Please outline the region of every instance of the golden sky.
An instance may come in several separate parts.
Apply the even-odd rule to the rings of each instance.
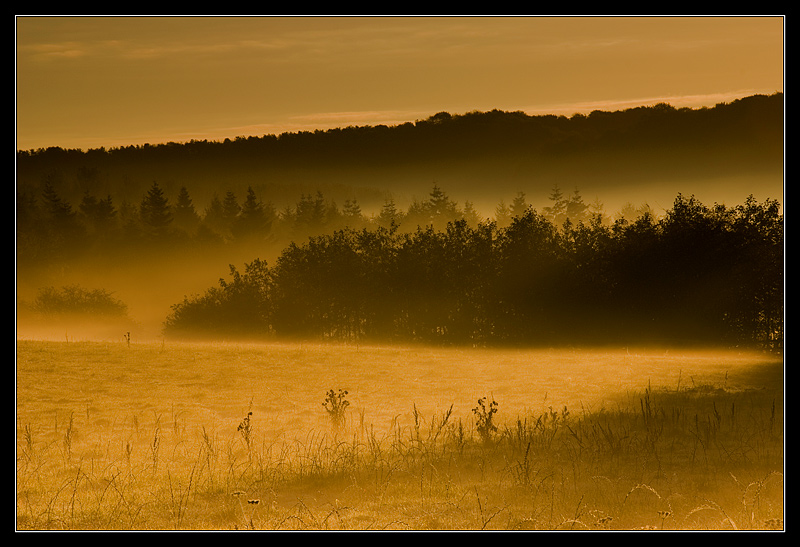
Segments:
[[[352,125],[404,123],[445,111],[455,114],[495,109],[571,115],[596,109],[612,110],[665,101],[676,106],[708,106],[756,93],[784,91],[784,20],[782,16],[744,17],[115,17],[56,17],[16,16],[16,137],[18,150],[54,146],[82,149],[197,139],[211,140]]]

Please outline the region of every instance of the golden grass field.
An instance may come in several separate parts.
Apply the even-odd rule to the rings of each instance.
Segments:
[[[16,524],[18,530],[712,530],[783,530],[784,468],[783,365],[781,359],[750,353],[627,348],[514,350],[303,344],[47,341],[17,340],[16,389]],[[323,403],[329,390],[347,390],[344,425],[335,427]],[[482,436],[476,402],[484,396],[497,403],[491,430]]]

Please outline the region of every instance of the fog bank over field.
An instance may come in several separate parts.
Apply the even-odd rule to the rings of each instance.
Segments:
[[[688,215],[737,238],[736,248],[762,249],[746,260],[765,268],[781,267],[782,230],[783,174],[783,94],[753,96],[707,109],[677,109],[665,104],[572,116],[530,116],[520,112],[438,113],[426,119],[393,126],[372,126],[238,138],[221,142],[197,141],[81,151],[55,148],[17,153],[17,277],[18,335],[61,339],[90,331],[76,322],[45,322],[30,310],[42,289],[73,286],[102,289],[126,304],[127,316],[98,321],[106,337],[116,338],[129,331],[141,338],[157,339],[172,307],[205,293],[236,266],[239,272],[258,258],[272,268],[289,247],[342,230],[411,234],[430,225],[444,234],[449,222],[465,221],[463,234],[492,241],[527,211],[535,212],[527,224],[552,223],[559,256],[573,256],[569,241],[581,235],[574,228],[599,221],[590,234],[603,240],[612,232],[635,265],[643,256],[622,234],[622,226],[647,216],[657,223],[675,213],[674,204],[691,196]],[[629,233],[660,233],[661,225],[645,223]],[[709,232],[709,249],[726,259],[740,251],[717,249]],[[598,285],[595,279],[579,289],[586,294]],[[399,240],[385,247],[393,252],[403,246]],[[479,227],[493,222],[494,236]],[[559,233],[568,217],[572,227]],[[603,259],[617,256],[609,248]],[[716,205],[724,205],[725,219]]]

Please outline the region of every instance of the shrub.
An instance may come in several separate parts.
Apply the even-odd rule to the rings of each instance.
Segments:
[[[242,335],[261,336],[269,332],[267,291],[269,283],[266,262],[257,259],[252,263],[245,265],[245,271],[241,274],[232,264],[230,268],[231,280],[219,279],[219,287],[211,287],[205,294],[185,297],[183,302],[172,306],[172,312],[167,318],[164,324],[164,330],[166,334],[178,336],[211,334],[220,335]]]
[[[101,317],[123,317],[127,315],[127,305],[121,301],[113,298],[111,294],[103,289],[84,289],[77,285],[70,285],[58,289],[51,287],[40,289],[31,307],[33,311],[43,316],[52,317],[71,315]]]

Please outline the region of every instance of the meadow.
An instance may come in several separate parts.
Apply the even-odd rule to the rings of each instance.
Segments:
[[[16,526],[18,530],[618,530],[782,530],[784,526],[784,392],[782,359],[757,353],[667,348],[603,348],[501,349],[287,343],[200,343],[108,341],[50,341],[19,339],[16,348]]]

